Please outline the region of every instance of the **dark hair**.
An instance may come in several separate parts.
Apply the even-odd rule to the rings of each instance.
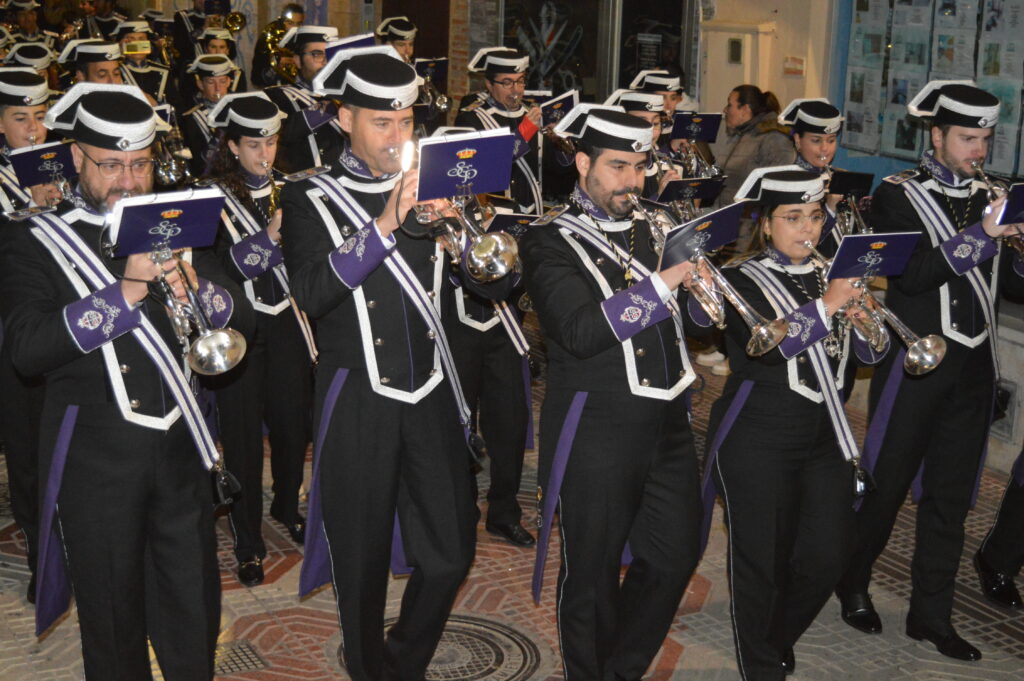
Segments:
[[[731,91],[737,93],[737,101],[741,106],[745,105],[750,107],[752,115],[755,117],[769,111],[771,111],[777,114],[781,112],[781,106],[776,96],[770,91],[766,91],[762,92],[757,86],[749,84],[745,84],[736,87]]]
[[[584,153],[589,159],[591,163],[595,162],[597,159],[606,149],[602,147],[597,147],[578,138],[575,140],[576,148],[578,153]]]
[[[243,175],[241,163],[228,146],[229,141],[239,144],[241,135],[235,132],[229,133],[221,131],[216,139],[214,148],[210,155],[204,178],[214,181],[226,189],[251,211],[256,209],[251,194]]]

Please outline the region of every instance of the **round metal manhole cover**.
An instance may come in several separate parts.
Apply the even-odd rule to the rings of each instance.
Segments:
[[[426,673],[426,681],[527,681],[535,678],[542,664],[542,654],[537,645],[525,634],[502,623],[466,615],[454,614],[450,616],[434,657]],[[332,638],[336,651],[340,640],[339,635]],[[389,628],[394,622],[395,618],[389,618],[384,624]]]

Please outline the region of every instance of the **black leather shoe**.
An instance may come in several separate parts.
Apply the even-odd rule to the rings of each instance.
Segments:
[[[795,659],[793,647],[789,647],[783,652],[782,665],[786,675],[790,675],[794,673],[795,669]]]
[[[869,595],[865,592],[844,595],[840,595],[842,620],[852,627],[864,633],[871,634],[882,633],[882,623],[872,603]]]
[[[520,546],[527,547],[535,545],[535,539],[520,523],[500,524],[487,523],[485,527],[488,532],[502,537],[511,543]]]
[[[979,650],[959,636],[952,628],[946,633],[940,633],[915,624],[908,616],[906,624],[906,632],[907,636],[917,641],[926,640],[934,644],[939,653],[950,658],[966,661],[975,661],[980,660],[982,656]]]
[[[258,557],[253,557],[252,559],[240,562],[238,572],[238,578],[241,583],[248,587],[255,586],[262,583],[265,577],[262,565],[262,560]]]
[[[304,544],[305,523],[305,519],[302,515],[297,515],[297,521],[293,522],[287,522],[275,516],[271,516],[284,526],[289,535],[293,541],[300,546]]]
[[[987,598],[994,603],[1004,607],[1016,609],[1022,607],[1022,600],[1011,575],[999,572],[989,565],[980,550],[974,554],[973,562],[979,577],[982,591]]]
[[[28,603],[35,605],[36,600],[36,584],[37,582],[35,574],[32,574],[29,581],[27,589],[26,596]]]

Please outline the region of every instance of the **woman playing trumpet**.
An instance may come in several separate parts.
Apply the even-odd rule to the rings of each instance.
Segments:
[[[305,453],[310,434],[312,336],[305,316],[292,304],[280,249],[281,210],[276,206],[277,193],[270,171],[275,159],[282,112],[262,93],[225,95],[210,112],[210,126],[221,131],[218,145],[212,156],[210,177],[227,195],[217,247],[227,272],[241,285],[257,313],[257,325],[246,356],[240,365],[212,382],[217,398],[220,437],[228,465],[243,485],[242,495],[233,504],[230,517],[234,534],[239,580],[248,587],[263,581],[262,559],[267,554],[260,531],[262,519],[263,423],[269,428],[274,497],[269,514],[283,524],[295,542],[302,543],[305,519],[298,512],[298,493],[302,482]]]
[[[734,309],[727,309],[725,339],[733,367],[722,396],[712,407],[709,431],[712,435],[707,467],[724,501],[729,532],[730,586],[738,665],[744,679],[780,679],[794,666],[792,647],[826,602],[841,572],[853,525],[854,471],[849,462],[857,462],[856,445],[842,409],[843,396],[850,388],[856,361],[872,363],[880,359],[858,335],[847,333],[846,311],[861,293],[848,279],[826,281],[804,242],[818,243],[826,217],[822,204],[824,189],[821,177],[789,166],[754,170],[736,197],[758,201],[758,219],[751,244],[737,266],[724,269],[723,274],[752,307],[768,318],[783,316],[789,324],[789,333],[777,348],[755,359],[743,352],[751,334]]]

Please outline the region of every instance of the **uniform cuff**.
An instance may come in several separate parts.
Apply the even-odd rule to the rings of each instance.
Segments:
[[[212,328],[216,329],[226,327],[233,312],[233,299],[227,290],[208,280],[199,277],[197,297],[206,314]]]
[[[331,266],[339,280],[347,287],[353,289],[358,287],[383,261],[389,252],[397,243],[393,236],[384,237],[380,232],[375,221],[371,221],[345,240],[339,248],[331,252],[329,258]]]
[[[141,319],[141,312],[127,303],[123,295],[120,282],[118,281],[64,307],[63,313],[66,326],[76,344],[82,352],[87,353],[131,330],[139,324]]]
[[[624,290],[607,299],[601,304],[602,310],[613,332],[621,343],[637,333],[669,317],[671,313],[669,307],[661,301],[653,282],[648,278],[639,284]]]
[[[519,131],[525,141],[529,142],[537,132],[539,128],[530,120],[525,115],[518,126]]]
[[[980,263],[995,256],[997,249],[995,242],[986,234],[980,222],[974,224],[940,245],[941,250],[947,262],[957,275],[962,275]]]
[[[246,279],[252,279],[262,274],[271,268],[283,262],[283,257],[280,246],[272,241],[268,231],[264,230],[256,234],[245,238],[230,248],[230,253],[232,260],[241,274]]]
[[[789,326],[787,335],[778,346],[781,353],[786,359],[792,358],[814,343],[818,342],[827,336],[830,330],[828,320],[823,302],[818,298],[788,313],[785,318]]]

